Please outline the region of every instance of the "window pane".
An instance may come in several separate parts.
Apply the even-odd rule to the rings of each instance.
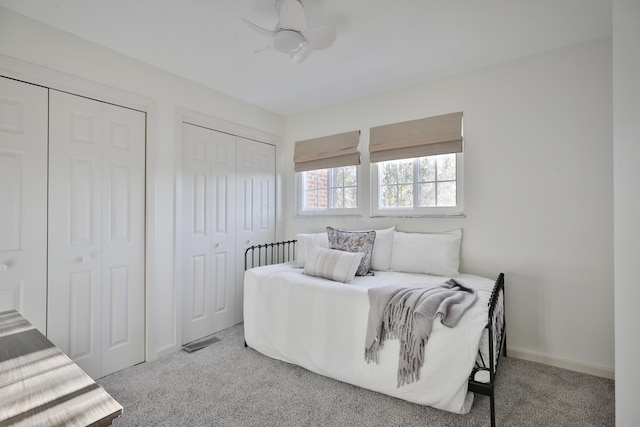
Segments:
[[[304,193],[305,207],[310,209],[314,209],[317,208],[317,193],[314,189],[313,191],[308,191]]]
[[[436,206],[436,184],[434,183],[419,184],[419,207],[432,207]]]
[[[409,208],[413,207],[413,185],[399,185],[398,207]]]
[[[404,161],[399,164],[398,181],[400,183],[414,183],[414,161],[408,162]]]
[[[381,198],[380,202],[382,207],[386,208],[395,207],[397,206],[397,186],[381,186]]]
[[[430,182],[435,181],[436,159],[432,156],[427,157],[423,157],[419,159],[419,181],[424,182]]]
[[[456,182],[443,182],[437,184],[437,206],[441,206],[446,207],[456,206]]]
[[[301,210],[306,211],[352,208],[357,208],[357,166],[349,166],[345,167],[322,169],[302,172],[300,176],[302,181],[301,196]]]
[[[351,187],[344,189],[344,208],[357,208],[357,188]]]
[[[383,162],[379,164],[382,171],[380,182],[383,184],[394,184],[398,182],[397,164],[389,162]]]
[[[334,187],[343,186],[344,184],[344,173],[343,168],[334,168],[330,170],[332,170],[333,180],[332,186]]]
[[[328,184],[328,178],[329,170],[325,169],[321,169],[323,170],[318,170],[316,171],[317,175],[317,179],[318,185],[317,183],[318,188],[327,188]]]
[[[355,166],[351,166],[342,168],[344,171],[344,185],[347,186],[357,186],[357,170]]]
[[[436,156],[437,166],[437,181],[448,180],[456,180],[456,161],[455,154],[448,154],[444,155]]]
[[[342,188],[331,189],[331,197],[332,203],[331,208],[342,208],[343,206],[343,192]]]
[[[313,189],[317,188],[317,172],[315,171],[312,171],[308,172],[304,172],[303,179],[306,184],[307,189]]]
[[[324,209],[328,208],[328,193],[326,189],[321,189],[323,190],[318,190],[317,195],[317,208]]]
[[[309,200],[309,206],[312,208],[318,208],[319,206],[318,199],[318,195],[317,188],[313,190],[308,192]]]
[[[302,206],[305,208],[310,208],[313,203],[313,201],[311,199],[311,194],[309,194],[309,191],[303,191],[302,194]]]

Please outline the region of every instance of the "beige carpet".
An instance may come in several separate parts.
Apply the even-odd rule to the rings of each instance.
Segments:
[[[241,324],[215,334],[222,340],[194,353],[178,352],[156,361],[135,366],[103,378],[98,381],[110,394],[124,406],[124,413],[113,425],[119,426],[489,426],[489,400],[483,396],[476,396],[470,415],[458,415],[410,403],[319,376],[304,369],[271,359],[243,346],[243,330]],[[496,406],[497,426],[614,426],[614,381],[511,358],[502,359],[497,379]]]

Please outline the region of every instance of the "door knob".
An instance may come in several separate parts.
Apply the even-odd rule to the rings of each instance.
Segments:
[[[93,257],[89,254],[85,255],[84,254],[81,258],[81,262],[85,263],[86,262],[90,261],[92,258]]]
[[[3,272],[8,270],[8,265],[6,264],[0,264],[0,272]]]

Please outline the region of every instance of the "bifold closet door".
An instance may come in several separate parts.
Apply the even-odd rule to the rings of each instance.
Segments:
[[[183,210],[182,234],[183,238],[183,297],[182,342],[187,343],[234,325],[236,301],[235,288],[235,265],[237,253],[235,243],[236,212],[235,175],[235,136],[184,123],[183,128],[182,206]]]
[[[237,196],[236,209],[238,219],[236,241],[238,252],[236,271],[236,323],[243,322],[244,268],[244,252],[249,246],[273,242],[275,237],[275,146],[243,138],[236,137],[236,192]]]
[[[47,255],[47,163],[48,89],[33,85],[0,77],[0,311],[15,309],[41,332],[46,335]]]
[[[145,190],[144,186],[145,118],[144,113],[57,91],[50,90],[50,149],[49,192],[48,337],[92,377],[97,378],[144,361],[144,227]]]
[[[272,242],[275,236],[275,146],[185,123],[183,123],[182,222],[183,320],[182,325],[183,343],[188,343],[234,325],[242,321],[244,262],[244,250],[252,244]]]

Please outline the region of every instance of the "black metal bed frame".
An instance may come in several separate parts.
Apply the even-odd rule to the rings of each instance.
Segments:
[[[468,390],[472,392],[490,397],[490,408],[491,426],[495,427],[495,379],[498,365],[501,355],[507,356],[506,335],[505,300],[504,289],[504,274],[500,273],[494,285],[488,305],[488,322],[484,329],[487,329],[489,350],[488,361],[485,361],[479,349],[479,356],[468,380]],[[289,240],[251,246],[245,250],[245,270],[260,266],[289,262],[295,259],[296,244],[297,240]],[[476,372],[489,371],[489,382],[480,382],[475,379]]]
[[[295,260],[295,245],[298,240],[287,240],[289,241],[284,241],[257,245],[248,247],[245,252],[245,270],[255,267],[266,265],[277,264]]]
[[[468,390],[472,392],[490,397],[490,407],[491,427],[495,427],[495,377],[501,354],[507,357],[506,333],[505,301],[504,288],[504,274],[500,273],[496,281],[488,304],[489,308],[488,313],[488,322],[485,327],[488,331],[489,357],[489,367],[479,351],[479,358],[480,362],[476,361],[476,365],[472,371],[468,383]],[[480,371],[489,371],[489,383],[480,382],[475,380],[475,374]]]

